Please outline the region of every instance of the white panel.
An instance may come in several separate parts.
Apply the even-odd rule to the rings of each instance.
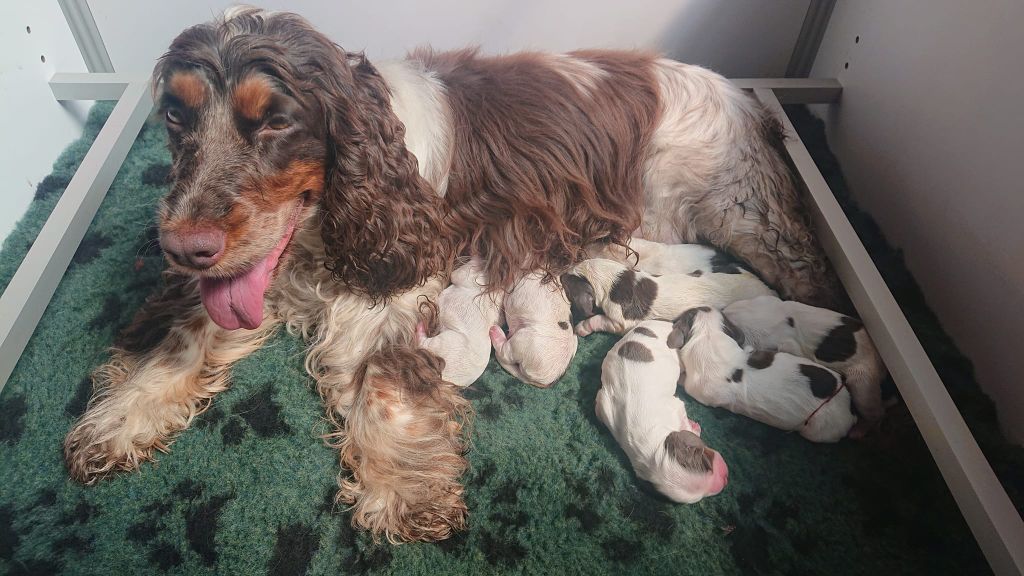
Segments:
[[[967,3],[951,0],[922,3],[861,0],[837,4],[811,76],[837,76],[845,88],[840,105],[821,111],[827,121],[830,142],[841,162],[854,196],[877,220],[891,242],[903,249],[909,266],[948,331],[972,359],[982,388],[995,400],[1004,430],[1015,442],[1024,442],[1024,358],[1019,351],[1024,338],[1024,184],[1024,112],[1024,77],[1018,73],[1024,60],[1024,4],[1018,0],[989,0]]]
[[[42,2],[0,2],[0,127],[0,205],[0,242],[8,235],[29,205],[38,182],[52,171],[52,164],[63,149],[80,135],[90,103],[76,102],[62,105],[52,97],[47,81],[56,70],[71,72],[85,71],[85,65],[56,1]]]
[[[810,0],[782,0],[768,3],[755,0],[634,0],[630,2],[598,2],[587,0],[512,1],[439,0],[428,2],[417,0],[381,0],[370,2],[261,1],[263,8],[297,11],[348,50],[365,50],[371,58],[395,58],[422,44],[444,49],[479,44],[489,53],[533,48],[559,51],[585,47],[654,48],[686,61],[707,65],[729,76],[783,76]],[[117,72],[148,72],[176,34],[189,25],[207,21],[232,3],[214,0],[188,0],[172,2],[127,2],[115,0],[88,1]]]

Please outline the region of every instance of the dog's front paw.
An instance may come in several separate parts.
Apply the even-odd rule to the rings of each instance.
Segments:
[[[121,429],[102,428],[102,423],[96,421],[87,415],[69,433],[64,442],[64,457],[71,476],[76,481],[89,485],[114,472],[136,470],[142,462],[152,460],[153,449],[165,449],[164,445],[158,441],[149,443],[149,446],[140,446]]]

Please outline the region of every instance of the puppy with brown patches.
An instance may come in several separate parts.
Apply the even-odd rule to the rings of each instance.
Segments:
[[[863,324],[859,320],[837,312],[792,301],[784,301],[772,296],[762,296],[736,302],[723,309],[723,314],[742,331],[748,344],[760,349],[775,350],[808,358],[842,374],[845,378],[860,419],[851,436],[860,437],[878,424],[884,413],[881,395],[881,383],[887,372],[885,366]]]
[[[728,480],[728,467],[720,454],[707,446],[700,438],[701,426],[688,418],[685,403],[674,395],[680,372],[679,355],[665,344],[673,326],[663,321],[645,321],[625,335],[607,354],[602,364],[602,386],[598,392],[595,403],[596,416],[607,426],[628,457],[638,477],[651,482],[658,491],[676,502],[693,503],[722,491]]]
[[[703,305],[721,307],[736,301],[773,293],[756,275],[739,268],[737,273],[712,273],[693,276],[686,274],[667,274],[660,277],[636,271],[614,261],[605,259],[591,259],[579,263],[561,278],[573,308],[576,334],[586,336],[596,331],[622,334],[644,320],[653,319],[670,321],[689,308]]]
[[[777,428],[795,431],[812,442],[836,442],[848,434],[858,419],[852,410],[850,393],[840,374],[803,358],[782,352],[744,349],[743,333],[717,310],[703,306],[687,310],[675,321],[667,340],[668,347],[678,350],[685,374],[684,387],[687,393],[699,402],[710,406],[721,407]]]
[[[483,373],[490,358],[490,344],[487,331],[500,320],[502,295],[485,293],[486,279],[479,261],[475,259],[453,271],[451,278],[452,284],[441,292],[437,302],[440,331],[434,337],[427,337],[424,323],[418,324],[417,331],[420,346],[441,357],[445,362],[442,375],[445,380],[461,387],[469,386]]]
[[[609,259],[653,275],[684,274],[695,276],[712,273],[740,274],[742,270],[750,269],[729,255],[712,247],[700,244],[665,244],[634,237],[630,238],[626,246],[617,245],[612,243],[596,243],[587,248],[591,257]]]
[[[497,324],[490,328],[489,336],[495,350],[495,357],[505,370],[522,381],[538,387],[549,387],[564,374],[577,349],[578,341],[572,329],[570,305],[559,283],[555,281],[544,284],[542,274],[534,273],[525,277],[504,298],[504,313],[508,327],[508,337]]]

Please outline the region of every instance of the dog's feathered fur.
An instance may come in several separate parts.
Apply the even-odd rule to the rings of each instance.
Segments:
[[[331,437],[352,475],[342,474],[340,499],[354,502],[353,522],[395,540],[445,538],[465,521],[457,480],[465,466],[459,432],[465,407],[454,388],[441,380],[437,358],[413,345],[422,297],[435,298],[456,254],[479,256],[494,288],[509,288],[526,270],[565,271],[589,242],[624,242],[633,231],[658,241],[706,241],[743,259],[786,295],[821,304],[834,299],[834,286],[780,152],[781,128],[753,99],[710,71],[632,52],[581,52],[567,55],[527,54],[489,58],[470,52],[415,55],[403,62],[374,66],[363,55],[345,52],[297,15],[239,8],[212,22],[184,30],[155,68],[154,83],[170,136],[173,185],[159,206],[161,234],[187,238],[198,230],[215,231],[226,240],[213,265],[200,270],[171,259],[172,288],[146,307],[142,320],[159,317],[164,328],[143,352],[121,347],[94,375],[97,397],[65,441],[65,454],[72,476],[88,483],[113,470],[131,470],[169,443],[228,381],[230,364],[253,350],[281,322],[310,341],[307,365],[338,429]],[[251,315],[262,307],[263,322],[257,331],[232,331],[215,324],[200,284],[216,282],[236,288],[262,262],[268,275],[261,291],[246,291],[247,326],[261,323]],[[217,321],[237,312],[234,301],[222,300]]]

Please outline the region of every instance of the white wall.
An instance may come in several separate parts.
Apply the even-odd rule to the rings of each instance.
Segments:
[[[877,220],[891,242],[904,249],[907,262],[947,330],[974,363],[981,386],[996,402],[1004,431],[1016,442],[1024,442],[1024,163],[1024,32],[1024,4],[1018,0],[895,2],[888,0],[846,0],[837,3],[811,76],[837,76],[845,87],[840,105],[825,111],[829,140],[842,165],[854,196]]]
[[[67,145],[80,136],[89,103],[62,105],[54,100],[47,83],[53,72],[86,72],[85,65],[57,2],[50,0],[43,2],[0,2],[0,124],[0,243],[9,234],[30,203],[37,183],[51,171],[53,162]]]
[[[682,60],[709,66],[729,76],[783,76],[810,0],[779,0],[767,3],[756,0],[632,0],[628,3],[611,0],[376,0],[368,2],[340,2],[267,0],[258,4],[264,8],[299,12],[348,50],[365,50],[371,58],[395,58],[424,43],[443,49],[479,45],[491,53],[531,48],[561,51],[585,47],[656,48]],[[156,59],[184,27],[208,20],[233,3],[221,0],[188,0],[172,2],[108,0],[88,0],[116,71],[150,72]]]

